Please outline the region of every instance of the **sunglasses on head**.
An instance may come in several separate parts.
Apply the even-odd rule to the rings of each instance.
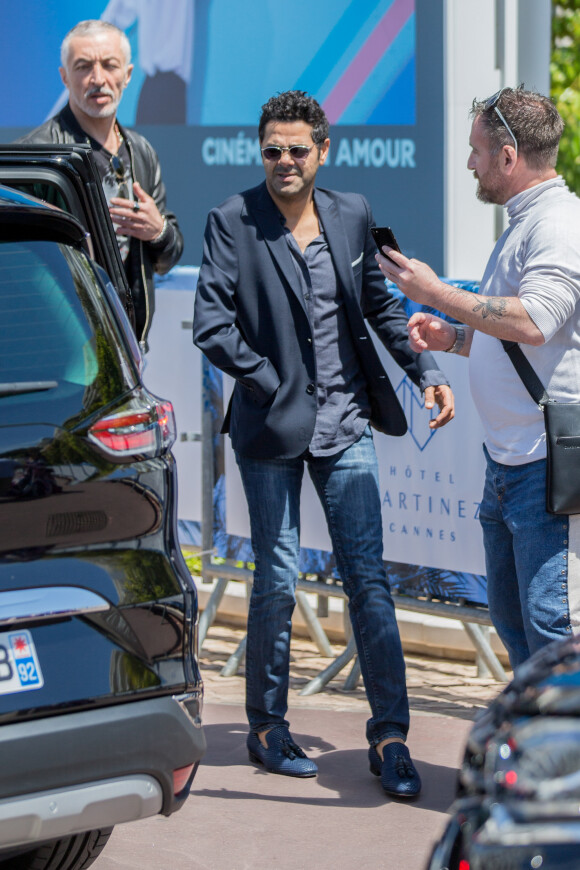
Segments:
[[[484,102],[484,110],[487,111],[493,108],[513,140],[517,159],[518,153],[518,144],[516,138],[506,120],[497,105],[502,95],[505,91],[510,90],[509,88],[502,88]]]
[[[285,146],[271,145],[261,149],[261,153],[266,160],[272,161],[276,161],[280,159],[283,153],[287,151],[294,160],[302,160],[306,159],[310,151],[314,146],[299,145]]]

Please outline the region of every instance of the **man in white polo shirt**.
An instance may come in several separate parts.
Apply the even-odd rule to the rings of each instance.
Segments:
[[[487,264],[478,295],[443,283],[427,265],[389,250],[390,260],[377,254],[380,270],[414,301],[447,314],[462,324],[457,326],[428,313],[415,313],[407,325],[413,350],[441,350],[469,357],[471,391],[484,427],[487,470],[480,516],[484,537],[490,615],[515,667],[549,641],[569,634],[580,627],[580,516],[554,516],[545,508],[546,452],[543,413],[527,392],[500,340],[518,342],[552,400],[563,402],[580,401],[580,200],[570,192],[555,169],[563,122],[553,103],[542,95],[521,89],[505,88],[487,100],[473,103],[469,166],[478,182],[477,196],[481,201],[505,205],[510,224],[498,241]]]

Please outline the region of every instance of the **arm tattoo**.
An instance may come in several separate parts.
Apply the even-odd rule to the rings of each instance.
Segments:
[[[489,317],[497,320],[501,319],[506,312],[507,303],[505,298],[499,297],[491,297],[477,303],[472,309],[474,313],[480,312],[481,310],[483,320]]]
[[[478,300],[472,310],[475,313],[481,312],[483,320],[489,317],[498,321],[505,315],[507,306],[507,301],[505,297],[481,297],[475,294],[475,298]],[[465,298],[473,299],[474,294],[461,288],[457,288],[456,293]]]

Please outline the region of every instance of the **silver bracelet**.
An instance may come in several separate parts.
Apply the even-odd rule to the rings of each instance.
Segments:
[[[163,214],[163,225],[161,230],[159,234],[154,238],[150,240],[150,244],[157,244],[163,240],[167,232],[168,226],[168,222],[167,217]]]
[[[454,342],[451,347],[445,352],[459,354],[464,347],[466,335],[464,325],[455,325],[456,336]]]

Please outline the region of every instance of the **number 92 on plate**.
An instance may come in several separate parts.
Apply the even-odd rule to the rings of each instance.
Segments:
[[[42,688],[44,682],[32,636],[28,630],[0,632],[0,695]]]

